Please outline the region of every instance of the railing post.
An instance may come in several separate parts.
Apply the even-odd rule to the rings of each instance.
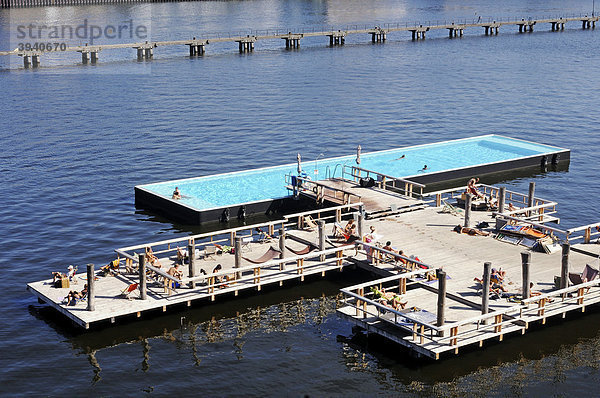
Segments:
[[[523,299],[528,299],[530,296],[530,272],[531,252],[521,252],[522,266],[522,274],[523,284],[522,289]]]
[[[464,223],[464,227],[470,227],[471,219],[471,210],[472,198],[471,194],[467,193],[466,195],[465,202],[465,212]]]
[[[285,239],[286,239],[285,235],[285,231],[282,227],[280,230],[279,228],[279,243],[280,255],[280,259],[281,259],[285,258],[286,254]]]
[[[444,270],[438,269],[437,273],[438,281],[438,289],[437,312],[437,326],[443,326],[445,321],[445,309],[446,287],[446,274]],[[443,331],[439,331],[439,336],[443,337],[444,333]]]
[[[319,245],[319,250],[321,251],[325,250],[325,236],[326,238],[325,229],[325,221],[323,220],[318,220],[318,225]],[[320,255],[320,261],[324,261],[324,255]]]
[[[560,288],[563,289],[568,287],[569,262],[570,246],[569,242],[562,245],[562,252],[561,271],[561,275]]]
[[[138,269],[139,273],[139,281],[140,299],[145,300],[147,299],[146,273],[146,257],[145,253],[141,253],[140,255],[139,253],[139,265]]]
[[[506,191],[506,187],[502,186],[504,187],[500,187],[499,191],[498,206],[498,212],[503,214],[505,206]]]
[[[236,235],[235,240],[235,259],[234,257],[235,262],[234,264],[235,268],[240,268],[241,266],[242,258],[241,254],[242,238]],[[236,279],[241,279],[241,274],[240,272],[236,272]]]
[[[88,297],[87,300],[87,311],[95,311],[95,285],[94,264],[87,264]]]
[[[485,262],[484,265],[483,277],[482,296],[482,306],[481,311],[482,315],[488,314],[489,310],[489,294],[490,290],[491,268],[491,262]],[[487,324],[487,320],[485,320],[485,324]]]
[[[436,199],[436,207],[440,207],[441,205],[441,201],[442,195],[440,194],[436,194],[435,201]]]
[[[534,202],[535,188],[535,182],[530,182],[529,186],[528,201],[528,206],[526,207],[533,207]],[[528,215],[531,215],[531,211],[532,210],[528,211]]]
[[[189,277],[191,278],[195,277],[195,244],[193,243],[188,245],[188,255],[189,273]],[[190,289],[194,289],[196,287],[196,283],[194,281],[190,281],[189,285]]]
[[[360,204],[358,210],[359,214],[358,215],[358,225],[357,227],[358,235],[362,240],[364,228],[364,214],[365,210],[364,205]]]

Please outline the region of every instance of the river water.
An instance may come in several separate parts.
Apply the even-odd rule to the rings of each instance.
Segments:
[[[412,42],[408,33],[390,34],[385,44],[371,44],[369,36],[349,36],[344,48],[328,48],[325,38],[303,40],[299,51],[286,51],[280,41],[258,42],[253,54],[240,55],[235,44],[209,44],[204,58],[189,59],[186,47],[157,48],[152,62],[136,62],[133,50],[101,52],[98,65],[78,65],[80,55],[44,57],[38,70],[23,70],[20,59],[0,58],[1,171],[0,210],[3,315],[0,320],[0,395],[99,396],[133,395],[380,396],[593,396],[600,377],[600,314],[592,313],[435,364],[417,364],[398,349],[358,334],[335,314],[338,289],[369,277],[356,273],[215,304],[86,333],[77,331],[25,291],[25,283],[45,278],[69,264],[108,263],[114,248],[196,232],[200,229],[174,223],[134,207],[133,185],[294,162],[297,151],[307,160],[352,154],[358,144],[367,151],[494,133],[570,148],[573,157],[568,171],[539,173],[504,181],[510,188],[525,192],[529,181],[536,181],[538,196],[558,201],[563,226],[570,227],[598,220],[600,190],[597,177],[598,136],[599,31],[584,30],[574,21],[562,32],[549,32],[549,26],[536,26],[535,33],[518,35],[517,28],[502,28],[498,36],[483,37],[483,30],[468,29],[461,39],[449,40],[446,32],[430,32],[424,41]],[[142,20],[155,40],[187,38],[204,33],[276,28],[386,24],[400,22],[553,15],[591,12],[592,1],[374,0],[251,0],[0,10],[0,51],[12,48],[15,23],[77,24],[91,16],[109,21]]]

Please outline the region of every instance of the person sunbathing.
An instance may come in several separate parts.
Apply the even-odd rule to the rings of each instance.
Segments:
[[[466,193],[470,194],[473,196],[477,199],[483,199],[484,195],[479,191],[476,185],[477,182],[479,182],[479,178],[471,178],[468,182],[467,186]]]
[[[75,275],[76,271],[76,269],[73,265],[69,265],[67,269],[67,273],[56,272],[52,272],[53,280],[53,284],[54,284],[59,280],[63,278],[67,278],[71,281]]]
[[[457,225],[453,230],[459,233],[464,233],[473,236],[478,235],[483,236],[487,236],[491,233],[484,231],[483,231],[473,228],[468,227],[464,227],[460,225]]]
[[[85,284],[83,289],[79,292],[75,291],[70,291],[65,299],[66,301],[66,305],[72,305],[76,304],[76,300],[78,299],[82,299],[86,297],[88,293],[88,286],[89,285]]]
[[[146,249],[146,253],[147,261],[153,266],[157,268],[161,268],[161,265],[158,258],[155,256],[151,247],[147,247]]]
[[[508,289],[501,283],[496,282],[490,279],[490,292],[494,292],[500,294],[506,292],[508,292]],[[474,280],[475,281],[479,283],[483,286],[483,279],[482,279],[475,277]]]
[[[178,246],[177,249],[177,260],[180,264],[184,264],[187,260],[188,255],[187,250],[183,249]]]
[[[376,288],[371,288],[375,296],[378,297],[381,304],[391,307],[397,310],[399,309],[403,309],[406,307],[407,301],[402,295],[398,295],[390,292],[386,292],[385,287],[380,290]]]
[[[356,233],[356,224],[354,223],[354,219],[350,219],[344,228],[344,233],[349,236],[357,234]]]

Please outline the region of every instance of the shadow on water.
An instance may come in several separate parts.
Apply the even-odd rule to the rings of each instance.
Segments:
[[[348,344],[351,348],[374,357],[380,366],[391,370],[397,380],[406,385],[416,382],[425,384],[446,383],[475,373],[493,369],[511,363],[527,361],[539,361],[552,356],[563,358],[568,357],[571,367],[586,366],[588,359],[597,366],[600,360],[600,351],[596,348],[600,342],[598,327],[600,320],[600,310],[594,307],[586,310],[585,314],[570,314],[566,320],[556,318],[548,319],[546,326],[532,324],[525,335],[513,334],[504,336],[504,341],[486,342],[483,347],[473,346],[461,348],[459,355],[448,354],[439,361],[427,359],[416,359],[405,349],[377,335],[367,334],[355,328],[349,337],[338,336],[338,340]],[[590,351],[588,355],[581,355],[580,351]]]

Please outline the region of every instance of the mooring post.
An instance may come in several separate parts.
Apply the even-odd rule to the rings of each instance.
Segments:
[[[502,186],[504,187],[500,187],[499,191],[498,206],[498,212],[503,214],[505,206],[506,191],[506,187]]]
[[[236,236],[235,239],[235,268],[239,268],[241,267],[242,257],[241,251],[242,241],[242,237]],[[237,272],[236,275],[236,279],[241,279],[241,272]]]
[[[326,239],[325,241],[326,236],[325,229],[325,221],[323,220],[318,220],[318,225],[319,245],[319,250],[321,251],[325,250],[325,245]],[[320,257],[320,261],[324,261],[326,256],[322,255]]]
[[[195,277],[195,244],[193,243],[188,245],[188,250],[189,272],[189,277],[191,278]],[[196,283],[194,281],[190,281],[189,285],[190,289],[194,289],[196,287]]]
[[[87,276],[88,286],[87,311],[95,311],[95,297],[94,264],[87,264]]]
[[[535,186],[535,182],[530,182],[529,186],[528,203],[528,207],[533,207],[534,203]],[[528,215],[531,215],[531,211],[530,212],[529,210]]]
[[[437,326],[443,326],[445,321],[445,309],[446,287],[446,275],[445,271],[439,269],[437,270],[438,286],[437,315]],[[443,337],[444,334],[442,330],[439,334],[440,337]]]
[[[490,290],[491,270],[491,262],[485,262],[484,265],[482,288],[482,304],[481,311],[482,315],[488,314],[489,310],[489,294]],[[487,324],[487,320],[485,320],[485,324]]]
[[[471,213],[472,195],[469,193],[466,194],[465,203],[465,210],[464,227],[470,227],[471,219]]]
[[[145,253],[141,253],[140,255],[139,253],[139,281],[140,299],[145,300],[147,299],[146,278],[146,255]]]
[[[561,275],[560,288],[563,289],[568,287],[569,262],[570,244],[565,242],[562,246],[562,254],[561,271]]]
[[[522,269],[523,285],[522,289],[523,295],[523,299],[528,299],[530,296],[530,270],[531,252],[521,252],[522,264]]]
[[[286,257],[285,237],[285,229],[281,228],[280,230],[279,228],[279,243],[280,255],[280,259],[282,259]]]
[[[358,232],[358,235],[362,240],[364,228],[364,214],[365,212],[364,205],[360,204],[358,210],[358,224],[357,228]]]

